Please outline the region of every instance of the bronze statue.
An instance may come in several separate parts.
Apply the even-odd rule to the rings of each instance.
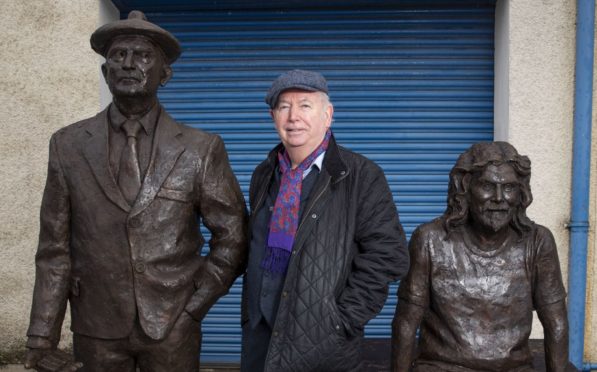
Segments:
[[[211,306],[226,292],[244,267],[246,252],[245,203],[238,184],[230,168],[223,142],[218,136],[190,128],[174,121],[157,101],[157,89],[172,77],[171,65],[182,52],[174,35],[147,21],[142,12],[132,11],[127,18],[102,26],[91,37],[91,47],[107,59],[101,69],[113,96],[113,103],[97,115],[59,130],[51,138],[47,181],[41,208],[41,226],[36,262],[36,277],[27,346],[26,367],[41,370],[75,370],[78,364],[69,362],[56,351],[67,301],[70,302],[75,360],[83,363],[82,371],[156,371],[198,371],[201,337],[200,322]],[[211,232],[210,252],[206,257],[199,254],[204,241],[198,229],[199,217]]]
[[[530,184],[531,167],[528,157],[519,155],[515,148],[506,142],[477,143],[460,156],[451,171],[446,212],[440,217],[417,228],[410,241],[411,266],[408,275],[400,284],[399,301],[393,323],[392,348],[392,363],[393,371],[494,371],[533,371],[528,343],[532,322],[532,311],[536,310],[544,328],[546,365],[548,371],[564,371],[568,360],[568,330],[565,296],[555,242],[550,230],[531,221],[525,213],[532,200]],[[418,354],[415,358],[415,333],[421,323]]]

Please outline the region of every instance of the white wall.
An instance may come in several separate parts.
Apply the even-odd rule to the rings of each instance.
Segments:
[[[2,29],[0,36],[0,80],[2,84],[0,91],[0,153],[0,243],[0,362],[6,362],[24,351],[34,277],[34,262],[39,226],[39,210],[46,174],[49,136],[57,129],[98,112],[100,104],[99,56],[90,49],[89,36],[100,24],[100,5],[105,7],[104,14],[111,14],[105,4],[97,0],[37,0],[33,1],[0,1],[0,22]],[[70,337],[64,339],[68,345]]]
[[[569,240],[566,224],[570,218],[571,156],[572,144],[573,105],[575,46],[575,0],[551,0],[539,1],[517,0],[498,0],[496,24],[496,58],[502,58],[496,62],[496,139],[506,139],[518,149],[520,153],[530,157],[532,164],[532,176],[531,183],[534,200],[528,211],[529,216],[537,223],[547,226],[555,236],[565,283],[567,283]],[[531,338],[542,338],[542,330],[539,323],[535,321]],[[504,90],[508,99],[504,99]]]

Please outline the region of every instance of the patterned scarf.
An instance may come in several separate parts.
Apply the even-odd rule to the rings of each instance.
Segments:
[[[302,187],[303,173],[310,168],[315,159],[320,155],[327,150],[332,131],[328,130],[325,135],[323,142],[306,158],[302,161],[296,169],[291,169],[291,162],[287,152],[283,149],[278,153],[279,167],[282,174],[281,183],[276,199],[270,222],[266,253],[261,265],[262,268],[272,273],[282,274],[286,272],[299,222],[299,211]]]

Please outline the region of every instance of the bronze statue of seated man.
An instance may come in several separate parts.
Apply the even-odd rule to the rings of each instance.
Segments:
[[[401,283],[398,294],[399,302],[393,322],[392,351],[392,371],[483,371],[533,371],[532,358],[528,343],[532,324],[532,313],[535,309],[544,328],[545,359],[547,371],[564,371],[568,362],[568,329],[564,287],[554,238],[548,229],[533,222],[526,216],[526,209],[532,202],[530,183],[531,167],[528,157],[519,155],[515,148],[506,142],[477,143],[460,156],[451,171],[446,212],[440,217],[417,228],[410,241],[411,266],[408,275]],[[415,358],[416,330],[421,325],[418,352]]]

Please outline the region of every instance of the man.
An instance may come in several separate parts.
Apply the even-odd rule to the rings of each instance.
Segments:
[[[440,218],[422,225],[414,232],[410,242],[411,267],[399,290],[399,302],[393,324],[392,357],[394,371],[409,371],[414,360],[414,371],[533,371],[528,341],[532,323],[532,313],[535,309],[544,328],[545,360],[548,371],[564,371],[568,358],[568,331],[565,296],[555,242],[549,230],[531,221],[525,213],[532,200],[530,187],[531,161],[506,142],[477,143],[460,156],[450,174],[447,211]],[[415,333],[422,320],[418,356],[414,359]]]
[[[381,310],[387,296],[388,284],[404,275],[409,264],[404,235],[388,184],[381,169],[370,160],[337,145],[331,130],[333,107],[327,95],[327,82],[318,72],[294,70],[277,77],[265,98],[281,142],[254,171],[249,192],[251,209],[249,262],[244,281],[242,309],[243,339],[241,370],[249,372],[264,371],[339,371],[360,370],[360,349],[365,324]]]
[[[26,367],[34,367],[56,348],[68,298],[71,309],[74,352],[77,360],[83,363],[83,371],[151,371],[197,371],[201,338],[200,323],[210,307],[225,293],[242,270],[246,252],[244,199],[230,167],[222,140],[218,136],[192,129],[174,121],[157,101],[157,89],[172,77],[171,65],[181,53],[179,43],[170,33],[147,21],[143,13],[133,10],[128,18],[102,26],[91,36],[91,47],[107,59],[101,69],[113,96],[113,103],[96,116],[61,129],[51,139],[47,182],[42,203],[39,245],[36,257],[36,278],[27,346]],[[199,254],[204,241],[198,229],[198,217],[211,232],[210,253],[204,257]]]

